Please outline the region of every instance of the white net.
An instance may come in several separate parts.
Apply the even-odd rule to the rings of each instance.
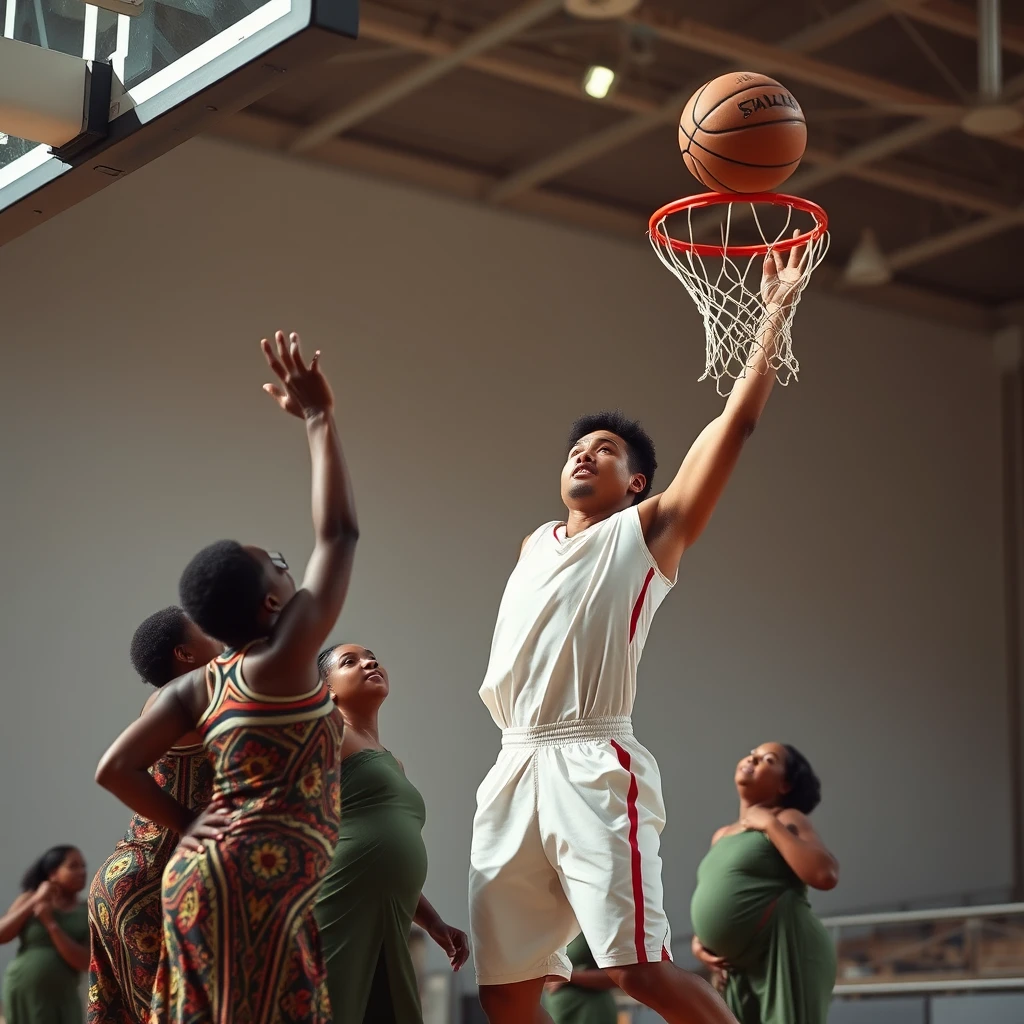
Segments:
[[[685,221],[686,240],[697,244],[698,235],[717,210],[695,217],[691,206],[684,213],[669,213],[653,224],[649,239],[662,262],[680,280],[695,303],[703,321],[706,335],[706,365],[700,380],[713,378],[719,395],[727,396],[735,382],[752,367],[763,373],[770,367],[776,371],[779,383],[785,385],[798,378],[799,364],[792,350],[791,326],[797,305],[814,269],[821,263],[828,249],[829,237],[826,230],[796,250],[778,253],[783,266],[791,266],[785,277],[792,282],[784,291],[784,300],[771,317],[771,345],[763,345],[768,313],[762,293],[762,276],[765,260],[764,251],[749,255],[701,254],[692,250],[681,251],[671,246],[668,222],[672,217],[677,234]],[[746,219],[743,215],[749,209],[762,243],[770,251],[793,235],[795,209],[785,204],[762,206],[727,201],[719,214],[721,222],[715,248],[736,250],[746,243],[729,243],[735,221]],[[784,212],[784,224],[776,231],[768,229],[767,222],[781,220]]]

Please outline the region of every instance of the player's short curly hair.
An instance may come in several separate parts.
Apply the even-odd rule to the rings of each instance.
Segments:
[[[222,540],[209,545],[196,554],[185,568],[179,581],[179,596],[185,612],[206,634],[232,648],[240,648],[265,634],[260,614],[268,586],[265,570],[255,557],[236,541]]]
[[[162,687],[181,673],[173,651],[186,639],[188,620],[184,610],[177,606],[169,606],[147,617],[138,627],[133,635],[130,646],[130,660],[135,670],[144,681],[156,687]]]
[[[646,481],[645,488],[633,498],[634,505],[644,500],[651,492],[657,464],[654,442],[638,421],[629,419],[621,411],[603,411],[582,416],[572,424],[565,451],[570,451],[581,438],[596,431],[604,430],[621,437],[627,446],[630,473],[642,473]]]
[[[806,757],[792,745],[784,744],[786,752],[785,780],[790,789],[780,799],[781,806],[795,809],[805,814],[810,814],[821,802],[821,783]]]

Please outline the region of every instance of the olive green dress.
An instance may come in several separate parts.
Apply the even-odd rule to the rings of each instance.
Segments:
[[[315,912],[327,975],[327,985],[335,1024],[423,1024],[417,982],[409,946],[411,927],[427,873],[427,856],[421,833],[426,818],[423,800],[391,753],[381,750],[363,750],[346,757],[341,768],[342,811],[338,842],[332,863],[321,888]]]
[[[18,952],[6,969],[3,988],[3,1007],[7,1024],[83,1024],[84,1008],[80,985],[81,974],[69,965],[56,949],[43,923],[33,915],[22,928]],[[74,941],[88,947],[89,941],[88,907],[83,903],[68,910],[53,910],[54,919],[61,929]]]
[[[617,1007],[611,991],[582,988],[568,983],[552,993],[545,993],[542,1003],[555,1024],[617,1024]],[[597,965],[582,933],[568,947],[566,951],[574,969],[597,969]]]
[[[698,868],[697,885],[691,904],[691,920],[696,936],[707,950],[726,959],[731,965],[725,999],[741,1024],[826,1024],[836,973],[836,957],[832,939],[810,909],[806,889],[765,834],[755,830],[722,837],[710,850]]]

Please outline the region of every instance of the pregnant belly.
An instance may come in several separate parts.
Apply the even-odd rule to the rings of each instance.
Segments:
[[[17,956],[10,962],[5,975],[5,987],[9,994],[30,989],[44,990],[51,993],[68,991],[76,992],[79,980],[79,974],[67,964],[54,948],[30,947],[19,952]]]
[[[762,886],[755,891],[698,885],[691,902],[691,921],[696,935],[705,948],[719,956],[734,960],[740,958],[754,937],[770,918],[776,894],[767,894]]]
[[[350,827],[343,826],[325,888],[350,885],[379,892],[387,891],[406,899],[418,899],[425,883],[427,872],[427,855],[418,822],[389,818],[381,821],[363,820],[350,822]]]

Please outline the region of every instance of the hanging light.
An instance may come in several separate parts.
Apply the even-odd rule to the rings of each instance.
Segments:
[[[593,99],[605,99],[615,83],[616,77],[615,71],[605,65],[593,65],[587,69],[584,75],[582,85],[584,92]]]
[[[563,0],[565,9],[570,14],[578,18],[586,20],[613,20],[623,18],[629,15],[639,6],[640,0]]]
[[[858,287],[878,286],[889,282],[892,277],[892,271],[872,229],[866,227],[862,232],[860,239],[850,257],[843,274],[843,279],[846,284]]]

